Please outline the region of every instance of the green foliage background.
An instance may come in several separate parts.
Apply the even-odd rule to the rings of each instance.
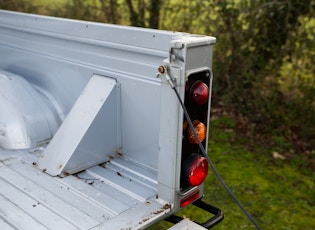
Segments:
[[[284,1],[268,0],[193,0],[60,0],[51,1],[45,0],[0,0],[0,8],[4,9],[118,24],[156,28],[174,31],[181,31],[215,36],[217,40],[215,47],[213,70],[215,74],[213,89],[213,121],[209,147],[210,152],[227,180],[235,191],[265,229],[315,229],[314,197],[315,147],[315,26],[315,2],[310,0],[288,0]],[[231,229],[250,228],[248,223],[219,188],[219,184],[208,177],[204,193],[214,195],[205,198],[210,202],[214,202],[228,214],[225,221],[216,228]],[[284,156],[285,160],[274,159],[271,152],[276,152]],[[164,229],[164,224],[153,227],[157,229]],[[194,216],[198,212],[187,210]]]

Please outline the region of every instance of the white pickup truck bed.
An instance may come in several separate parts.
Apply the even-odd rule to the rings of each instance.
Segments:
[[[40,170],[34,165],[41,153],[41,149],[36,149],[30,152],[17,151],[15,155],[0,151],[0,229],[88,229],[99,228],[106,229],[105,223],[113,229],[131,229],[144,227],[146,221],[154,219],[170,211],[170,205],[158,202],[154,185],[157,181],[156,174],[127,160],[117,158],[101,165],[92,167],[82,172],[62,178],[50,176]]]
[[[0,10],[0,229],[143,229],[163,219],[176,224],[183,219],[174,215],[190,203],[215,216],[199,226],[210,228],[223,219],[223,213],[218,209],[202,201],[205,175],[208,170],[197,145],[184,138],[186,136],[184,114],[179,101],[171,86],[175,85],[179,97],[188,107],[191,115],[208,129],[210,111],[212,51],[216,38],[176,32],[121,26],[20,13]],[[205,105],[190,102],[186,87],[193,88],[196,82],[207,88]],[[189,177],[197,175],[198,183],[189,183]],[[208,146],[206,133],[203,143],[204,149]],[[188,224],[186,219],[182,224]]]

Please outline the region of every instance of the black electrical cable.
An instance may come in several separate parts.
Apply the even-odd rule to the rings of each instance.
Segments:
[[[210,158],[206,152],[205,149],[200,141],[192,123],[192,122],[185,106],[176,88],[171,85],[175,92],[178,98],[182,108],[183,108],[184,114],[189,125],[189,126],[193,132],[194,135],[198,143],[199,147],[202,152],[204,156],[207,160],[215,175],[223,186],[227,192],[231,197],[234,201],[248,218],[256,228],[256,229],[261,230],[260,226],[256,223],[256,222],[247,211],[239,201],[233,193],[228,186],[224,181],[216,169]]]

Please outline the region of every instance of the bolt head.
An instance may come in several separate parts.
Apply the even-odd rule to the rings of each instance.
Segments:
[[[161,66],[158,67],[158,72],[161,72],[159,73],[164,74],[166,71],[165,67],[161,65]]]

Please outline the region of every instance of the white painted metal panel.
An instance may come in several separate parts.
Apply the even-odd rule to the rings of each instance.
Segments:
[[[206,228],[202,227],[202,226],[195,223],[188,219],[183,219],[183,220],[179,222],[179,223],[168,229],[169,230],[206,230]]]
[[[38,145],[49,141],[61,123],[60,117],[58,117],[56,109],[48,98],[31,84],[22,77],[17,75],[0,70],[0,120],[0,148],[13,149],[23,149],[32,148]]]
[[[2,219],[0,217],[0,229],[7,230],[14,230],[13,226],[12,226],[7,223]],[[0,199],[1,201],[1,197]]]
[[[106,161],[108,157],[116,154],[120,147],[121,130],[120,125],[120,95],[117,91],[117,83],[115,79],[97,75],[93,75],[69,113],[59,128],[38,162],[38,166],[54,177],[62,173],[71,174],[83,170],[87,168]]]
[[[11,226],[18,229],[83,229],[98,228],[106,226],[114,226],[120,229],[127,226],[136,229],[146,225],[148,220],[154,221],[167,213],[171,211],[170,206],[156,198],[157,188],[151,184],[158,184],[153,175],[146,175],[142,168],[129,160],[125,160],[120,158],[113,159],[104,165],[96,166],[72,176],[62,177],[52,177],[37,168],[31,160],[36,160],[37,156],[28,157],[24,151],[19,156],[7,158],[0,158],[0,226]],[[123,221],[126,216],[132,217],[128,223]],[[125,168],[130,168],[133,170],[120,170]],[[133,218],[139,218],[144,221],[137,220]]]

